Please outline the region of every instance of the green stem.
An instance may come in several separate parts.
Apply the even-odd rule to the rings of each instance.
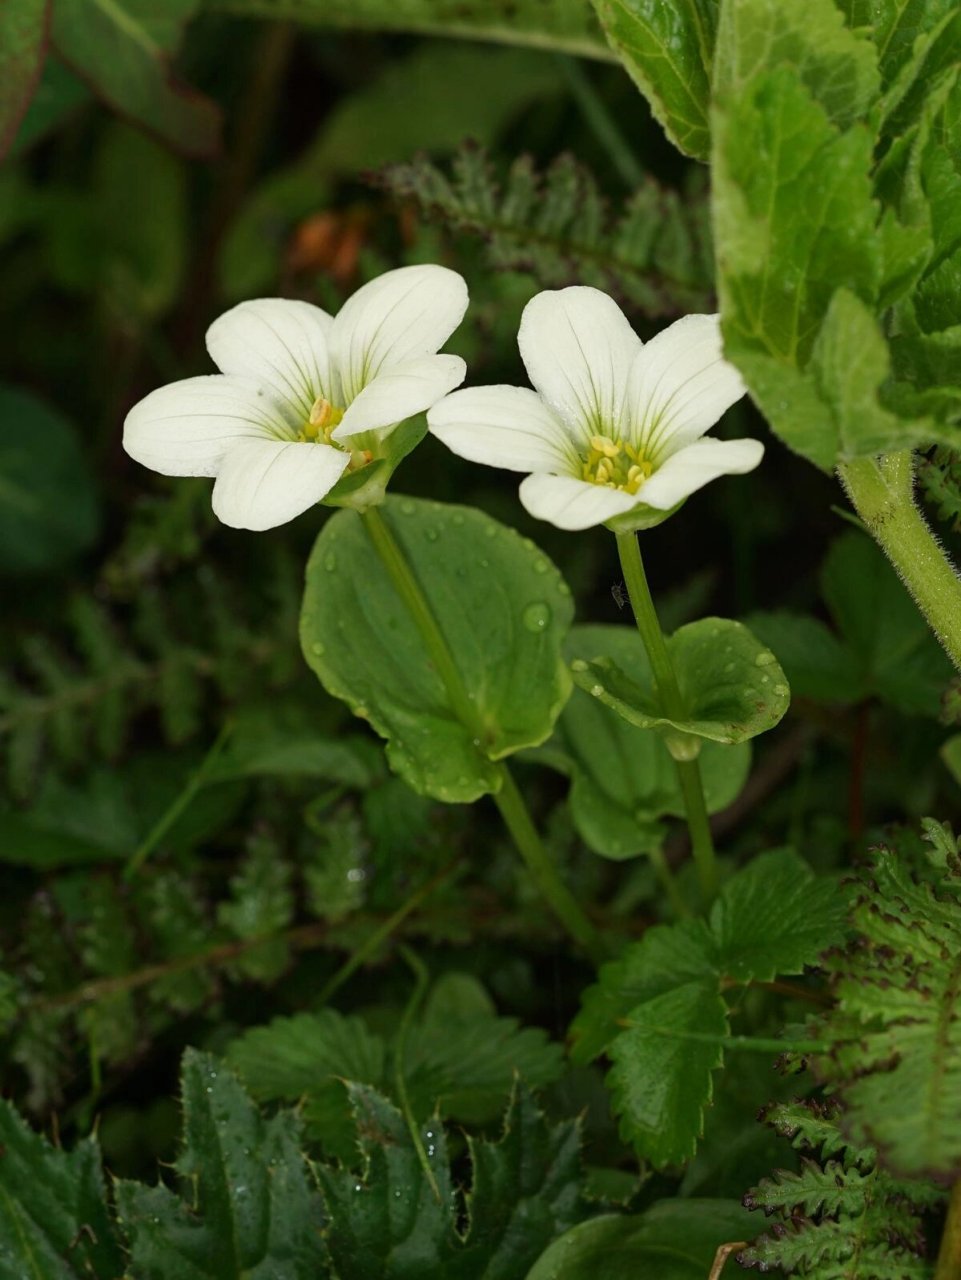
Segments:
[[[961,671],[961,579],[926,522],[913,497],[913,460],[910,452],[904,451],[875,458],[862,458],[839,465],[839,475],[852,503],[868,530],[887,555],[936,636],[957,668]]]
[[[657,877],[670,903],[675,915],[679,920],[689,917],[691,913],[677,886],[676,882],[662,847],[658,847],[649,851],[648,856]]]
[[[947,1213],[937,1260],[934,1280],[961,1280],[961,1178],[954,1183],[950,1194]]]
[[[645,178],[644,171],[623,134],[579,60],[565,55],[555,55],[555,59],[587,123],[627,187],[633,191],[641,186]]]
[[[415,979],[414,990],[403,1013],[395,1044],[394,1080],[397,1097],[418,1159],[436,1202],[440,1205],[442,1197],[409,1100],[405,1072],[408,1035],[415,1016],[421,1006],[428,984],[428,973],[423,963],[412,950],[404,946],[400,950]]]
[[[648,584],[636,534],[632,532],[615,535],[622,569],[639,631],[650,661],[659,701],[667,717],[673,721],[684,721],[686,713],[682,697]],[[698,759],[679,759],[675,759],[702,895],[706,904],[716,895],[718,878],[716,857],[706,806],[700,768]]]
[[[419,632],[436,671],[443,683],[455,714],[474,737],[484,739],[484,728],[476,707],[466,690],[447,643],[408,561],[379,509],[372,506],[361,516],[376,551]],[[506,762],[497,765],[502,783],[493,798],[523,859],[542,894],[566,929],[597,963],[607,956],[600,937],[554,869]]]

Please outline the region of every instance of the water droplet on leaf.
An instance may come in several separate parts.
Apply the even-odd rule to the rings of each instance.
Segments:
[[[522,623],[527,630],[534,633],[542,632],[549,624],[551,617],[551,612],[549,607],[546,603],[538,601],[530,604],[525,608],[522,614]]]

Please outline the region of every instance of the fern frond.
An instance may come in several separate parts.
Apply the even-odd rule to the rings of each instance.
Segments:
[[[529,271],[544,285],[589,284],[611,291],[650,317],[708,308],[711,296],[712,268],[705,189],[698,189],[683,197],[649,179],[613,216],[592,174],[567,154],[556,158],[541,174],[529,156],[521,156],[501,181],[483,148],[468,144],[456,155],[449,174],[423,156],[410,163],[386,167],[373,180],[400,200],[413,201],[426,216],[454,228],[483,236],[494,268]]]
[[[819,1280],[930,1280],[933,1268],[927,1261],[922,1216],[944,1199],[942,1190],[922,1181],[900,1181],[878,1164],[874,1148],[853,1146],[840,1127],[841,1113],[837,1103],[795,1102],[773,1105],[762,1115],[766,1122],[807,1152],[798,1172],[778,1171],[744,1196],[745,1208],[762,1210],[777,1221],[737,1256],[742,1265],[765,1271],[775,1268]]]

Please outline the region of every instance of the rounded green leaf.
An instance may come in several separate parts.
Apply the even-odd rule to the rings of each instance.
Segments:
[[[539,745],[549,736],[570,692],[570,680],[560,649],[574,612],[569,590],[557,570],[531,541],[473,509],[408,498],[391,498],[379,509],[404,553],[440,628],[482,728],[467,728],[457,716],[419,634],[376,553],[360,515],[347,509],[332,516],[319,536],[309,562],[301,622],[301,642],[307,661],[330,694],[344,700],[386,740],[389,764],[417,791],[448,802],[470,802],[500,786],[495,762],[521,748]]]
[[[660,1200],[639,1216],[603,1215],[577,1225],[553,1243],[529,1272],[525,1280],[629,1280],[705,1280],[720,1245],[753,1238],[758,1226],[738,1202],[710,1199]]]
[[[663,817],[684,817],[685,811],[675,764],[660,737],[637,727],[582,689],[576,689],[560,718],[555,743],[559,751],[544,755],[546,763],[555,763],[571,775],[570,805],[576,828],[587,845],[602,856],[618,859],[636,856],[660,845],[664,836]],[[648,659],[636,628],[625,626],[583,626],[574,628],[564,649],[570,660],[588,660],[598,652],[610,656],[625,671],[649,671]],[[747,743],[730,746],[706,742],[700,757],[707,807],[711,814],[729,805],[741,790],[750,769],[751,749]]]
[[[73,424],[31,394],[0,387],[0,571],[19,573],[45,572],[64,565],[88,548],[96,536],[99,520],[97,496]]]
[[[740,743],[776,726],[787,710],[791,698],[787,680],[773,653],[758,641],[743,624],[730,620],[709,617],[682,627],[666,641],[687,713],[677,719],[664,715],[657,702],[648,664],[632,666],[630,676],[609,656],[574,661],[571,668],[576,683],[631,724],[669,734],[681,733],[726,744]]]

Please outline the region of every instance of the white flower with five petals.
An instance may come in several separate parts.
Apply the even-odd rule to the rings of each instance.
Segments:
[[[520,487],[520,499],[530,514],[570,531],[606,523],[620,532],[658,524],[696,490],[721,475],[747,473],[760,463],[764,447],[753,438],[728,441],[701,438],[746,390],[737,370],[723,359],[719,319],[713,315],[691,315],[681,319],[643,344],[617,305],[605,293],[587,286],[538,293],[525,307],[518,337],[519,349],[535,391],[506,385],[459,390],[441,400],[428,413],[429,430],[462,458],[529,474]]]
[[[457,273],[434,264],[390,270],[359,289],[334,317],[306,302],[270,298],[241,303],[216,320],[207,332],[207,350],[221,373],[187,379],[153,391],[130,411],[124,425],[123,447],[136,461],[165,475],[215,477],[212,507],[221,521],[238,529],[265,530],[290,520],[324,498],[347,470],[359,468],[377,456],[385,438],[399,423],[425,410],[463,381],[467,369],[460,357],[437,353],[462,320],[468,301],[466,284]]]

